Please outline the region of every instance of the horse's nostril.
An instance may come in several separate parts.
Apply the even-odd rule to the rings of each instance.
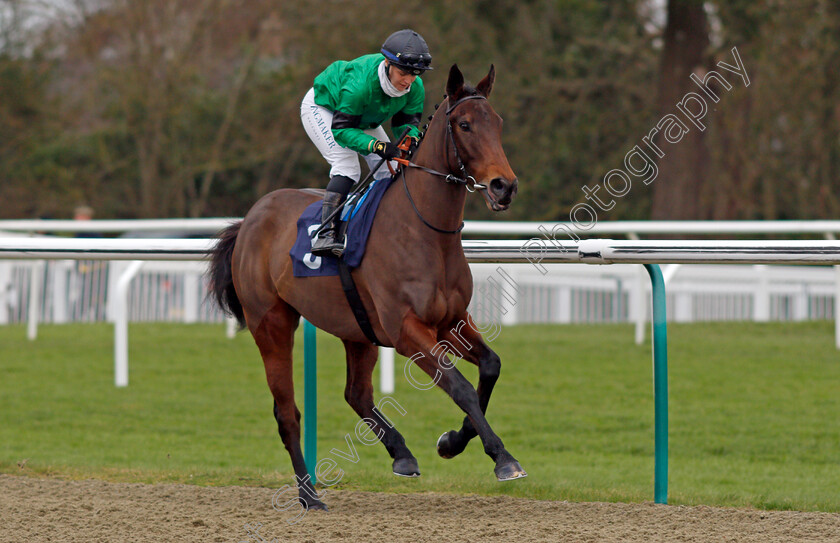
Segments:
[[[506,191],[507,187],[505,181],[501,178],[494,178],[490,183],[491,190],[495,193],[502,194]]]
[[[506,205],[511,203],[513,192],[513,188],[511,184],[502,177],[497,177],[490,182],[490,190],[495,196],[499,204]]]

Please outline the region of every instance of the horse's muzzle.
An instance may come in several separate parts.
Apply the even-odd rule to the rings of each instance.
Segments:
[[[494,211],[503,211],[508,209],[518,190],[518,182],[516,178],[510,181],[502,177],[496,177],[489,182],[487,192],[488,207]]]

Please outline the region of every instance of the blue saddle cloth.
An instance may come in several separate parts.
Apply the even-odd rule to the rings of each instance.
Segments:
[[[359,267],[364,253],[366,244],[376,212],[384,194],[393,183],[393,177],[374,181],[362,196],[344,207],[342,217],[344,221],[349,221],[346,229],[347,243],[343,258],[350,268]],[[311,254],[312,241],[310,234],[320,225],[323,200],[319,200],[309,205],[303,212],[297,222],[297,239],[289,253],[293,263],[293,273],[295,277],[305,277],[338,275],[338,260],[332,256],[316,257]]]

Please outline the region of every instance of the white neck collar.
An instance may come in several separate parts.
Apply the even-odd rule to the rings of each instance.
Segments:
[[[378,74],[381,87],[384,93],[390,97],[394,98],[402,96],[410,92],[411,86],[401,91],[396,88],[391,82],[387,74],[386,61],[384,60],[378,65]]]

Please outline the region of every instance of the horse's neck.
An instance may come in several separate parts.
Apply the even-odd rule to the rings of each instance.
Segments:
[[[460,185],[445,182],[444,178],[433,175],[416,168],[404,168],[405,181],[413,201],[423,219],[438,228],[450,231],[458,229],[463,222],[463,218],[466,190]],[[428,134],[412,160],[418,164],[445,173],[449,173],[447,162],[447,141],[445,137],[432,137]],[[411,215],[416,215],[403,187],[401,191],[400,205],[404,207],[404,212]],[[427,236],[436,232],[423,224],[423,234]],[[446,234],[450,237],[459,237],[452,234]]]

